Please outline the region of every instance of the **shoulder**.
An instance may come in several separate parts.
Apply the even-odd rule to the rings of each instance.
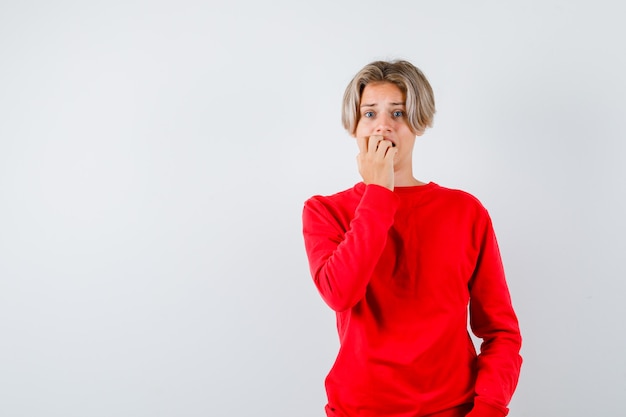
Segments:
[[[444,198],[461,203],[483,207],[483,206],[479,199],[472,194],[468,192],[463,190],[445,187],[441,186],[437,186],[434,191],[438,193]]]
[[[302,214],[305,233],[318,229],[322,226],[326,227],[330,227],[338,233],[342,233],[347,229],[350,222],[354,215],[357,206],[363,193],[364,184],[360,183],[351,188],[331,195],[315,195],[305,201]]]
[[[453,209],[457,209],[465,211],[470,211],[478,215],[483,215],[488,216],[488,212],[480,200],[472,194],[463,190],[445,187],[435,184],[436,185],[433,189],[433,196],[435,199],[440,201],[440,203]]]
[[[304,204],[305,210],[309,207],[322,206],[329,208],[335,207],[338,208],[357,204],[363,194],[365,186],[363,183],[358,183],[351,188],[329,195],[315,195],[306,200]]]

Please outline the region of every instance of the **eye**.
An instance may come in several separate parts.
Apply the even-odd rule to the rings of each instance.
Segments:
[[[393,117],[398,118],[404,117],[404,111],[401,110],[397,110],[393,112]]]
[[[368,118],[372,118],[374,116],[374,112],[372,111],[367,111],[363,113],[363,117]]]

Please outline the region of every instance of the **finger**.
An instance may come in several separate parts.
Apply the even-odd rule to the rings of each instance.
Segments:
[[[387,149],[395,149],[395,151],[397,151],[396,146],[392,141],[386,139],[382,141],[389,145],[389,148]]]
[[[356,139],[360,154],[361,153],[366,153],[367,151],[367,138],[365,137],[357,137]]]
[[[378,142],[376,154],[378,158],[382,159],[385,158],[386,154],[390,153],[388,150],[392,148],[392,144],[390,141],[386,140],[382,140]]]
[[[385,160],[391,160],[393,161],[398,151],[398,149],[390,146],[387,150],[385,156]]]
[[[376,152],[379,142],[383,141],[383,136],[379,135],[373,135],[369,137],[368,144],[368,149],[366,149],[370,152]]]

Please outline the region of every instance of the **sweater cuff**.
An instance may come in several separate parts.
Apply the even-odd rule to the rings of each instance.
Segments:
[[[374,205],[383,210],[388,210],[395,211],[399,205],[400,199],[394,192],[385,187],[374,184],[367,184],[365,187],[361,203],[365,202],[369,205]]]
[[[466,417],[505,417],[508,413],[508,408],[504,407],[505,408],[498,407],[482,401],[478,399],[475,399],[474,406],[470,412]]]
[[[386,230],[393,224],[395,215],[399,205],[400,199],[393,191],[381,186],[373,184],[367,184],[365,188],[363,195],[355,214],[355,219],[364,215],[371,220],[375,220],[375,223],[379,224]]]

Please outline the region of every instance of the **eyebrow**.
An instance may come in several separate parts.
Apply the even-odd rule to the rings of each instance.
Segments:
[[[391,102],[393,103],[388,103],[392,106],[405,106],[405,103],[403,102]],[[363,104],[360,106],[361,108],[366,107],[375,107],[378,105],[376,104]]]

